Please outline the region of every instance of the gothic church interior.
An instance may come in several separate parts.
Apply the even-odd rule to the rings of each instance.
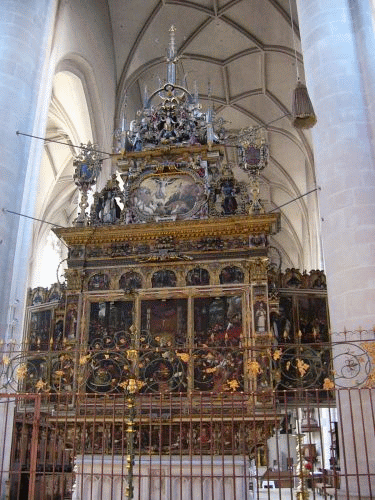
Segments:
[[[324,6],[317,0],[60,0],[25,1],[21,10],[18,2],[7,2],[4,18],[4,85],[0,97],[6,119],[2,126],[6,162],[0,184],[4,197],[0,221],[2,362],[3,414],[1,490],[14,499],[175,498],[267,498],[276,492],[290,498],[372,498],[374,466],[370,451],[373,443],[374,283],[374,181],[372,97],[373,4],[366,0],[359,6],[343,0]],[[292,104],[298,82],[306,83],[318,119],[315,128],[296,127]],[[14,409],[11,396],[16,390],[19,395]]]

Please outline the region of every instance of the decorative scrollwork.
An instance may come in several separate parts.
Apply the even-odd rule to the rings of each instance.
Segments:
[[[363,347],[367,344],[361,344],[344,342],[333,345],[333,364],[335,372],[335,385],[341,387],[357,387],[363,385],[368,379],[372,370],[371,358],[368,351]]]
[[[178,355],[172,350],[166,350],[163,352],[148,351],[141,356],[139,361],[140,379],[145,385],[141,392],[158,392],[162,393],[169,392],[185,392],[187,389],[187,375],[186,365]]]
[[[194,365],[194,389],[202,391],[219,392],[228,391],[235,392],[243,389],[243,351],[240,349],[236,350],[230,349],[197,349],[193,354],[195,362]]]
[[[372,387],[374,383],[374,343],[349,341],[333,343],[301,344],[287,344],[276,346],[263,346],[261,351],[242,344],[239,337],[233,337],[230,329],[226,333],[213,331],[203,340],[199,335],[195,339],[195,346],[192,350],[186,344],[186,338],[183,334],[173,341],[168,335],[140,332],[138,347],[134,347],[134,332],[120,330],[112,334],[93,337],[85,350],[68,344],[56,353],[52,345],[46,351],[26,350],[14,345],[3,347],[0,357],[0,389],[6,391],[65,393],[75,391],[98,393],[123,393],[127,391],[128,380],[133,379],[140,384],[140,393],[163,393],[195,391],[221,393],[237,392],[244,390],[246,380],[258,389],[296,390],[301,389],[327,390],[365,386]]]
[[[131,364],[124,354],[117,352],[102,351],[93,354],[87,366],[86,381],[86,387],[89,392],[102,393],[112,392],[121,390],[121,384],[126,381],[131,373]]]
[[[305,388],[318,387],[318,382],[325,373],[326,375],[329,368],[326,364],[324,358],[325,351],[319,351],[314,349],[309,346],[304,346],[293,346],[286,348],[283,352],[279,361],[280,377],[279,387],[287,389],[292,388]],[[329,357],[327,361],[329,364]]]

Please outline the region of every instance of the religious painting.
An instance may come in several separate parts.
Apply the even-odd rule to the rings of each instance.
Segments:
[[[94,349],[108,349],[127,348],[130,344],[130,334],[129,330],[133,323],[133,303],[130,301],[105,301],[101,302],[92,302],[90,306],[89,337],[89,346]]]
[[[28,337],[29,345],[29,349],[32,350],[44,351],[49,349],[51,332],[52,310],[45,310],[43,311],[37,311],[31,313],[30,324]]]
[[[95,274],[89,279],[88,286],[88,290],[92,291],[93,290],[105,290],[109,289],[109,279],[108,275],[104,274]]]
[[[187,341],[187,299],[163,299],[161,300],[143,300],[141,306],[141,326],[140,345],[143,353],[139,361],[140,377],[144,384],[141,392],[158,392],[162,393],[173,392],[185,392],[187,388],[187,368],[190,358],[188,352],[183,349]]]
[[[63,344],[63,340],[64,324],[62,319],[56,322],[55,325],[53,333],[53,350],[62,348]]]
[[[220,274],[220,284],[241,283],[245,282],[244,281],[244,275],[243,271],[239,268],[235,266],[229,266],[224,268]]]
[[[176,287],[177,279],[175,274],[172,270],[160,270],[154,273],[151,280],[152,284],[152,288],[172,287]]]
[[[188,272],[186,278],[186,282],[187,286],[194,286],[209,285],[210,281],[210,277],[209,272],[205,269],[197,267],[193,269]]]
[[[82,182],[87,182],[91,181],[95,174],[95,172],[92,165],[88,164],[89,163],[81,162],[83,163],[79,163],[77,176],[80,177],[80,178]]]
[[[67,308],[65,320],[65,338],[68,340],[72,340],[76,338],[77,328],[78,303],[78,297],[74,295],[75,296],[68,296],[67,301]]]
[[[142,288],[142,276],[138,273],[131,271],[122,275],[119,281],[119,288],[129,291]]]
[[[201,391],[221,392],[226,391],[235,391],[243,389],[243,352],[241,348],[242,328],[242,300],[240,296],[224,296],[222,297],[202,297],[194,299],[194,343],[196,347],[194,353],[194,388]]]
[[[261,152],[260,148],[257,148],[252,145],[244,149],[244,158],[247,164],[252,165],[258,165],[261,159]]]
[[[288,295],[282,295],[280,299],[279,314],[272,313],[271,318],[271,326],[275,337],[279,343],[293,343],[297,342],[306,343],[317,343],[328,342],[328,310],[326,297],[315,296],[308,294],[292,294]]]
[[[130,203],[133,209],[142,220],[152,220],[160,218],[185,219],[197,213],[202,206],[206,199],[204,185],[191,174],[179,172],[171,174],[160,174],[150,173],[143,177],[138,186],[133,192],[130,197]]]
[[[280,345],[281,355],[278,365],[279,373],[278,387],[285,389],[300,387],[306,388],[310,387],[321,388],[325,378],[330,377],[331,364],[331,353],[329,345],[327,301],[324,297],[309,293],[304,293],[290,290],[283,292],[280,298],[279,314],[273,312],[271,316],[271,324],[274,335]]]
[[[221,183],[220,190],[220,197],[219,197],[221,205],[223,215],[233,215],[236,213],[238,206],[236,196],[239,192],[239,189],[234,186],[234,180],[230,179],[226,179]]]
[[[258,334],[263,334],[268,332],[268,320],[267,297],[267,287],[263,286],[253,286],[253,312],[255,331]]]
[[[304,295],[296,297],[298,305],[298,318],[299,328],[298,330],[301,343],[313,343],[328,342],[328,318],[326,298]]]
[[[143,300],[141,307],[141,345],[148,347],[157,347],[166,348],[186,345],[187,327],[187,299],[158,299],[156,300]]]

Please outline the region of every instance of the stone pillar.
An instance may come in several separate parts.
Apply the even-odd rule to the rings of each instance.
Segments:
[[[29,215],[33,215],[35,193],[26,200],[24,195],[33,181],[33,174],[37,180],[40,161],[31,165],[29,161],[30,153],[35,146],[35,140],[15,135],[17,130],[33,134],[37,108],[40,101],[40,90],[43,83],[42,76],[47,47],[52,34],[56,0],[3,0],[1,4],[0,29],[0,114],[2,118],[0,122],[1,151],[0,160],[1,175],[0,180],[1,203],[0,210],[0,337],[12,335],[16,320],[19,326],[22,322],[22,305],[26,284],[26,272],[21,277],[22,284],[17,292],[13,293],[14,287],[13,277],[15,270],[19,271],[24,265],[27,270],[28,258],[28,243],[24,240],[18,251],[18,257],[16,263],[17,244],[21,220],[18,216],[7,213],[3,209],[19,212],[26,208]],[[31,220],[26,230],[31,234]],[[19,335],[20,325],[17,329]]]
[[[375,173],[374,146],[372,142],[371,103],[365,90],[375,83],[375,73],[371,67],[366,67],[366,82],[364,78],[362,54],[358,28],[358,5],[361,4],[361,16],[367,5],[367,14],[371,16],[369,0],[297,0],[298,10],[307,86],[319,121],[312,132],[313,138],[317,182],[321,187],[319,199],[322,222],[322,238],[330,308],[331,328],[333,332],[371,330],[375,324]],[[371,498],[375,493],[375,485],[371,485],[369,474],[375,473],[375,460],[371,452],[367,455],[363,450],[375,450],[375,445],[370,398],[375,396],[364,389],[361,393],[354,390],[338,392],[341,436],[345,450],[341,450],[341,473],[345,473],[349,479],[341,482],[344,498]],[[342,337],[335,332],[332,337],[333,341]],[[360,340],[362,336],[353,334],[352,340]]]
[[[1,4],[0,27],[0,166],[0,191],[1,195],[0,210],[0,340],[13,337],[19,340],[22,334],[23,306],[26,290],[29,251],[32,228],[32,221],[4,211],[3,209],[33,215],[43,142],[15,135],[17,131],[39,135],[45,131],[45,121],[37,128],[36,124],[41,122],[42,109],[48,105],[49,98],[43,100],[46,69],[48,65],[47,51],[52,37],[53,23],[57,0],[3,0]],[[7,498],[7,486],[13,422],[13,414],[7,414],[7,404],[2,404],[0,409],[2,462],[0,489],[0,498]]]
[[[313,138],[317,180],[322,189],[319,196],[322,224],[323,247],[328,284],[332,331],[371,329],[375,324],[375,166],[368,108],[363,93],[363,80],[361,76],[356,39],[348,0],[297,0],[307,85],[319,121],[313,131]]]

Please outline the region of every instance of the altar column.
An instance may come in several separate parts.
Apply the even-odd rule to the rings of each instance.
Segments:
[[[307,86],[319,121],[312,131],[317,182],[321,189],[319,195],[323,246],[332,332],[368,330],[373,338],[372,328],[375,324],[375,171],[372,113],[368,90],[375,84],[375,73],[366,60],[363,50],[364,36],[368,35],[368,26],[363,30],[360,25],[365,16],[372,16],[369,0],[354,1],[350,0],[297,0],[298,10]],[[353,413],[350,417],[348,397],[341,393],[342,412],[347,414],[341,421],[344,436],[352,436],[352,419],[356,430],[353,436],[346,439],[345,448],[346,457],[345,474],[354,474],[345,485],[342,480],[342,488],[349,490],[342,498],[368,498],[375,493],[375,485],[371,485],[367,473],[375,473],[375,461],[371,450],[375,449],[374,430],[368,398],[372,394],[363,389],[361,396],[365,399],[362,410],[357,397],[352,396]],[[366,428],[366,437],[361,436],[363,417]],[[343,338],[335,332],[333,340]],[[366,444],[370,459],[366,460]],[[358,472],[365,475],[359,479]]]

